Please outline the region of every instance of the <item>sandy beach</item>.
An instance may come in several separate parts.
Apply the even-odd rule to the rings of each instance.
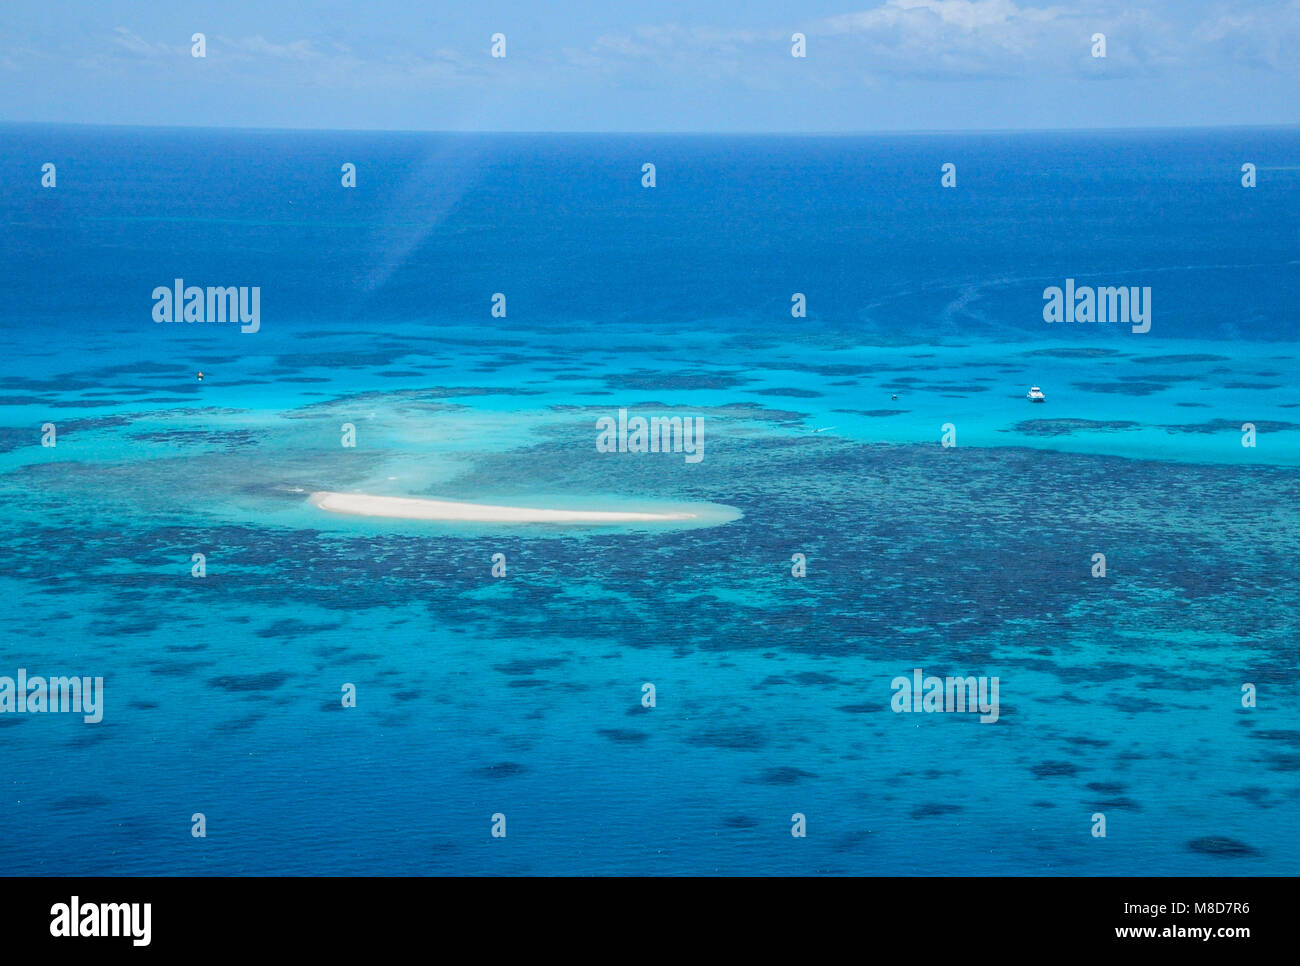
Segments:
[[[316,507],[329,512],[352,515],[435,521],[528,523],[577,523],[610,524],[637,522],[666,522],[696,519],[699,514],[684,512],[668,513],[660,512],[576,510],[518,507],[457,502],[427,499],[377,496],[364,494],[323,491],[311,494],[310,500]]]

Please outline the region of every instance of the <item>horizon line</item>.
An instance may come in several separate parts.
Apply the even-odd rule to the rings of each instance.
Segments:
[[[1300,121],[1262,124],[1149,125],[1070,127],[954,128],[886,128],[855,130],[612,130],[578,129],[569,130],[487,129],[283,127],[268,125],[141,124],[106,122],[9,120],[0,119],[0,126],[64,127],[161,131],[212,131],[282,133],[456,135],[656,136],[721,137],[854,137],[888,135],[953,135],[1111,133],[1246,130],[1254,131],[1300,129]]]

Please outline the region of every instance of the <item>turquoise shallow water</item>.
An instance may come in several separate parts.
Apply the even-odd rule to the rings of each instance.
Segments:
[[[114,193],[69,179],[58,216],[6,184],[6,314],[0,332],[0,563],[6,672],[102,674],[105,718],[0,714],[6,769],[0,812],[12,873],[357,873],[1296,874],[1300,720],[1294,702],[1300,349],[1283,306],[1294,303],[1294,181],[1234,220],[1228,196],[1192,201],[1218,161],[1250,148],[1295,160],[1295,135],[1189,135],[1165,196],[1131,159],[1170,144],[961,141],[988,168],[1023,151],[1068,175],[1073,154],[1094,162],[1073,184],[1035,186],[1015,211],[1021,237],[954,249],[955,268],[889,250],[888,225],[925,238],[944,220],[918,186],[906,217],[879,201],[904,188],[840,181],[851,160],[876,173],[907,166],[916,142],[801,146],[818,218],[797,230],[808,265],[767,259],[759,208],[790,203],[763,178],[787,184],[795,148],[662,146],[690,161],[692,191],[658,216],[559,171],[616,170],[620,144],[478,142],[473,151],[398,138],[363,145],[398,174],[350,214],[309,192],[275,203],[275,191],[329,151],[315,140],[276,142],[280,160],[230,202],[198,174],[186,210],[154,180],[183,171],[194,145],[177,135],[115,135],[22,129],[5,162],[56,144],[95,173],[111,159],[136,174]],[[319,488],[524,505],[642,506],[706,500],[739,509],[736,522],[701,528],[478,527],[336,518],[306,502]],[[1043,278],[1202,264],[1249,237],[1255,247],[1233,272],[1185,271],[1172,291],[1158,287],[1152,334],[1047,327],[1038,315]],[[263,331],[154,325],[148,290],[178,274],[266,285]],[[891,712],[891,681],[919,666],[928,674],[997,676],[1000,718]],[[595,421],[618,412],[702,417],[706,455],[597,453]],[[691,252],[674,284],[625,274],[623,218],[642,224],[647,264]],[[852,309],[791,320],[785,300],[811,277]],[[519,202],[499,216],[519,231],[512,248],[486,246],[481,195]],[[1061,232],[1081,185],[1124,204]],[[720,190],[738,207],[704,225],[672,208]],[[424,151],[455,160],[421,188],[409,161]],[[559,311],[580,280],[607,293],[601,319],[590,301]],[[725,177],[743,156],[769,158],[742,190]],[[766,296],[752,296],[761,271],[805,276]],[[486,293],[511,290],[511,317],[491,321]],[[875,231],[853,237],[847,227],[876,199]],[[410,272],[434,279],[446,298],[415,297]],[[267,146],[250,134],[227,145],[261,158]],[[1084,255],[1126,226],[1129,245]],[[518,157],[534,159],[526,191],[514,178]],[[194,812],[207,816],[208,838],[189,835]],[[56,424],[57,447],[40,446],[42,423]],[[206,578],[191,577],[191,554],[206,554]],[[806,816],[807,838],[790,836],[792,814]],[[340,446],[342,423],[356,426],[356,447]],[[1257,707],[1241,707],[1242,684],[1258,689]],[[792,554],[806,555],[807,576],[791,576]],[[1257,446],[1241,446],[1244,422],[1257,426]]]

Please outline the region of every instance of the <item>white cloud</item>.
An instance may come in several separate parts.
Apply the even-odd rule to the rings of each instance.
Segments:
[[[1049,22],[1062,16],[1060,8],[1021,8],[1009,0],[890,0],[882,6],[868,11],[842,15],[828,19],[824,22],[832,32],[872,31],[879,28],[900,26],[919,31],[934,33],[936,26],[953,27],[970,32],[992,27],[1007,28],[1023,23]]]
[[[1110,80],[1155,75],[1170,67],[1184,70],[1208,67],[1216,59],[1294,73],[1300,39],[1300,0],[1244,13],[1235,6],[1189,30],[1185,20],[1173,22],[1145,7],[1125,5],[1034,6],[1009,0],[888,0],[875,6],[781,29],[726,29],[669,25],[643,26],[629,32],[603,34],[587,47],[566,49],[564,59],[574,69],[617,71],[638,61],[657,75],[683,71],[717,73],[725,60],[731,73],[764,87],[771,81],[772,57],[787,53],[790,33],[796,28],[808,36],[807,75],[830,87],[893,77],[932,80],[965,80],[1066,75]],[[1107,35],[1107,59],[1091,58],[1092,34]]]
[[[1192,41],[1209,56],[1222,58],[1256,68],[1295,72],[1300,59],[1296,52],[1300,47],[1300,0],[1293,0],[1288,4],[1272,9],[1266,15],[1257,10],[1244,10],[1235,6],[1200,25],[1193,34]]]
[[[269,42],[260,35],[240,39],[218,38],[222,47],[248,54],[279,59],[302,61],[320,60],[328,56],[314,48],[310,40],[302,39],[280,44]]]
[[[110,39],[117,48],[142,57],[155,57],[175,55],[180,51],[180,47],[171,47],[161,44],[150,43],[126,27],[118,26],[114,30]]]

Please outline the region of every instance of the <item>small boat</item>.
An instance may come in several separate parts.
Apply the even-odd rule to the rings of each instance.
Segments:
[[[1032,386],[1026,395],[1026,398],[1033,402],[1045,402],[1045,396],[1040,387],[1036,386]]]

